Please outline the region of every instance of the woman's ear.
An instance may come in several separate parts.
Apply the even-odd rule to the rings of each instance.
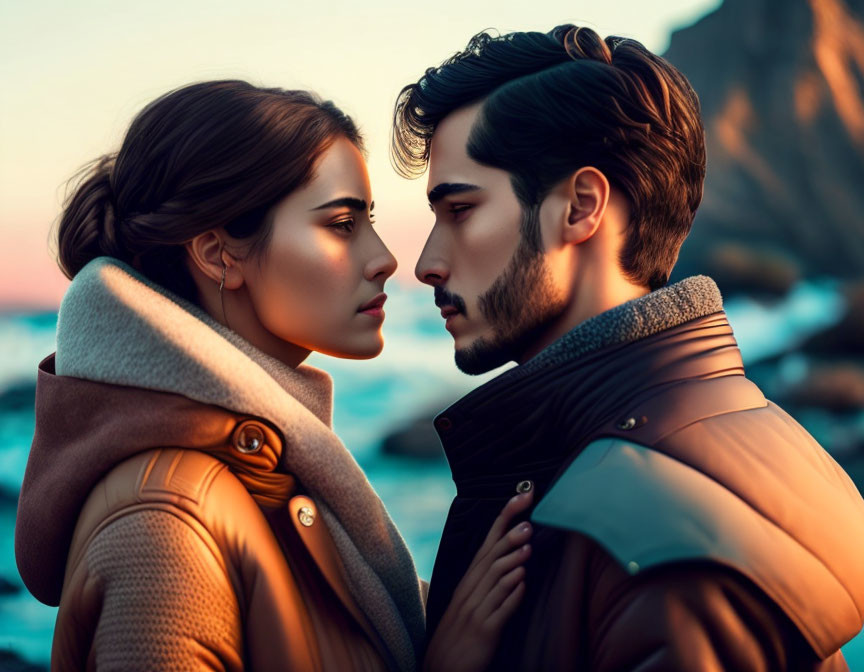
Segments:
[[[610,185],[604,174],[599,170],[590,166],[586,166],[573,173],[568,182],[569,207],[564,234],[565,242],[576,244],[584,242],[592,237],[597,231],[605,213],[610,194]]]
[[[222,283],[223,273],[223,267],[225,268],[224,279],[224,289],[234,290],[243,285],[243,277],[236,258],[231,255],[225,247],[222,233],[218,228],[197,235],[185,245],[193,266],[204,275],[215,282],[217,286]]]

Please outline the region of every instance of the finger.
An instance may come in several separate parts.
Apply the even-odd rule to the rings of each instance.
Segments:
[[[527,509],[533,501],[533,490],[512,497],[505,505],[494,521],[484,541],[475,557],[478,560],[483,558],[490,552],[492,548],[504,535],[506,530],[511,526],[511,522],[514,517]]]
[[[485,593],[480,593],[481,601],[477,608],[478,615],[485,619],[498,609],[519,582],[523,580],[526,574],[525,562],[530,555],[530,546],[526,545],[511,554],[517,557],[511,559],[507,568],[489,588]]]
[[[524,521],[511,529],[500,539],[496,543],[486,557],[488,558],[490,563],[510,552],[512,550],[528,542],[533,533],[533,528],[529,521]]]
[[[458,606],[474,592],[478,583],[488,571],[489,565],[512,548],[525,542],[530,536],[531,530],[530,523],[527,528],[518,525],[514,530],[510,540],[498,545],[507,528],[514,517],[528,508],[533,500],[533,490],[513,497],[505,505],[491,527],[484,542],[476,553],[463,578],[458,585],[451,599],[451,604]]]
[[[533,532],[532,526],[527,521],[518,525],[507,533],[483,558],[475,558],[455,590],[452,599],[458,604],[471,595],[480,596],[485,595],[501,575],[524,560],[519,560],[520,550],[529,540]]]
[[[489,572],[480,579],[476,587],[466,599],[464,607],[468,611],[484,611],[484,615],[488,615],[493,608],[497,608],[504,597],[498,589],[504,577],[510,575],[513,570],[524,565],[530,556],[531,550],[530,545],[526,544],[507,555],[498,559],[490,568]],[[487,601],[494,592],[498,596],[492,598],[491,602]]]
[[[513,614],[521,603],[526,589],[524,581],[520,581],[496,610],[486,619],[486,626],[489,632],[495,636],[497,635]]]

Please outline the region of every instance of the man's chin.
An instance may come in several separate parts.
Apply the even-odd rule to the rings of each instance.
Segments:
[[[514,359],[510,348],[490,342],[483,338],[478,338],[467,347],[455,349],[455,364],[460,371],[469,375],[480,375],[506,364]]]

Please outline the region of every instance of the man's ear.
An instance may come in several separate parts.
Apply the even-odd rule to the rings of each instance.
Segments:
[[[596,232],[605,214],[610,194],[610,185],[604,174],[599,170],[590,166],[586,166],[572,174],[568,182],[568,196],[570,201],[564,235],[565,242],[576,244],[581,243],[591,238]]]
[[[224,288],[232,290],[237,289],[243,284],[243,278],[236,259],[226,250],[221,230],[215,229],[199,234],[185,244],[188,253],[193,265],[202,273],[218,285],[222,282],[223,265],[226,269],[224,277],[225,281]]]

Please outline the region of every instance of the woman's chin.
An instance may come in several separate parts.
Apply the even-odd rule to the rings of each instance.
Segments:
[[[361,360],[374,358],[381,354],[384,344],[383,338],[379,332],[376,339],[362,339],[366,342],[357,342],[319,350],[320,353],[339,358]]]

